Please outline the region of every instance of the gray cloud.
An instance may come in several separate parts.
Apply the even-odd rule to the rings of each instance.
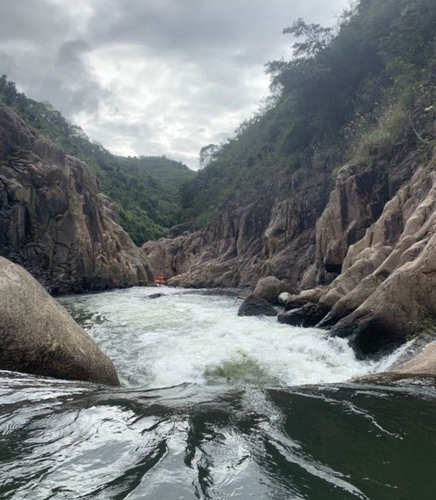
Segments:
[[[37,0],[22,0],[18,1],[0,0],[0,41],[27,41],[40,44],[49,43],[54,39],[61,38],[70,30],[73,20],[66,15],[59,6],[48,2]]]
[[[155,2],[140,0],[76,0],[72,3],[61,0],[0,0],[0,73],[5,73],[32,98],[49,101],[67,117],[83,127],[88,134],[117,154],[164,154],[195,166],[200,148],[211,142],[218,143],[235,129],[239,123],[253,113],[262,97],[267,94],[268,81],[263,72],[265,63],[272,59],[289,56],[292,40],[282,35],[282,30],[299,17],[329,25],[347,4],[348,0],[335,0],[328,3],[318,0],[220,0],[160,0]]]

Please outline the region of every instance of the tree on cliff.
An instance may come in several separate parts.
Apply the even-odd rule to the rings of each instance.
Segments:
[[[212,143],[208,145],[201,148],[199,155],[199,161],[200,169],[204,168],[207,165],[213,160],[215,159],[216,155],[219,150],[219,146],[216,145]]]

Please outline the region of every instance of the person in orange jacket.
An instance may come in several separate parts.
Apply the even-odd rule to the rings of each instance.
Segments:
[[[159,275],[155,278],[155,283],[157,283],[160,287],[163,283],[164,285],[165,280],[163,275],[161,274]]]

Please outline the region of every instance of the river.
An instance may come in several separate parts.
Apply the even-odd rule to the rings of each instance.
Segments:
[[[212,295],[163,287],[159,289],[136,288],[58,299],[88,332],[115,363],[122,385],[116,389],[85,383],[54,380],[0,371],[0,499],[220,499],[325,500],[358,499],[433,500],[436,496],[436,422],[436,390],[425,379],[389,386],[352,383],[349,379],[385,369],[401,357],[408,345],[382,361],[359,362],[343,339],[329,339],[323,331],[279,325],[275,318],[237,318],[240,301],[233,297]],[[153,300],[148,296],[158,291],[164,295]]]

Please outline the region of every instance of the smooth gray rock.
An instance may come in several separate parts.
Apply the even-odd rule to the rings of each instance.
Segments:
[[[93,340],[26,270],[0,256],[0,370],[7,370],[62,379],[85,381],[115,386],[120,384],[115,368],[109,358],[104,354]]]

